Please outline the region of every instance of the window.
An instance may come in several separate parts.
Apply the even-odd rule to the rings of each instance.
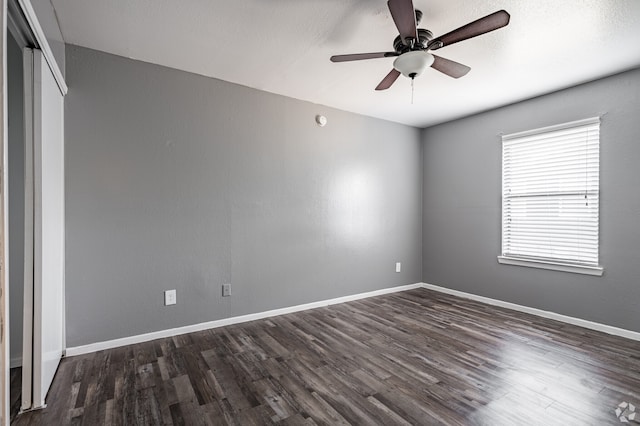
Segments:
[[[596,275],[601,275],[603,270],[599,265],[599,117],[550,127],[503,136],[502,183],[502,252],[498,259],[500,263],[512,264]]]

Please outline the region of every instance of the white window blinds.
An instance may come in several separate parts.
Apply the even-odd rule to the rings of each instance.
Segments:
[[[599,216],[599,118],[594,118],[536,130],[503,136],[502,193],[502,256],[519,259],[575,265],[598,266]]]

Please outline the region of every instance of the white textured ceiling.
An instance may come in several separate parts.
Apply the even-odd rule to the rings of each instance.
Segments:
[[[217,78],[262,90],[362,114],[420,127],[424,127],[563,88],[628,69],[640,66],[640,0],[414,0],[414,6],[425,13],[420,27],[429,29],[437,36],[498,10],[505,9],[511,14],[510,24],[503,29],[441,49],[437,54],[472,67],[468,75],[456,81],[430,68],[415,80],[415,97],[412,105],[410,80],[402,77],[387,91],[377,92],[373,89],[391,69],[393,57],[348,63],[331,63],[328,58],[334,54],[390,51],[397,32],[384,0],[52,0],[65,42]]]

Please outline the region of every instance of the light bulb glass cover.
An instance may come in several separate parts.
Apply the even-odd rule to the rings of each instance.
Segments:
[[[410,78],[419,76],[425,69],[433,64],[435,58],[430,53],[423,51],[412,51],[400,55],[393,63],[394,68],[405,76]]]

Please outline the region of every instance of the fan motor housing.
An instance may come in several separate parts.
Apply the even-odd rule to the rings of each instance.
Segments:
[[[416,47],[421,48],[425,48],[430,40],[433,39],[433,33],[427,29],[419,28],[417,29],[418,35],[418,39],[414,46],[414,50]],[[401,36],[397,36],[394,40],[393,45],[395,51],[401,54],[406,52],[412,50],[411,47],[404,44]]]

